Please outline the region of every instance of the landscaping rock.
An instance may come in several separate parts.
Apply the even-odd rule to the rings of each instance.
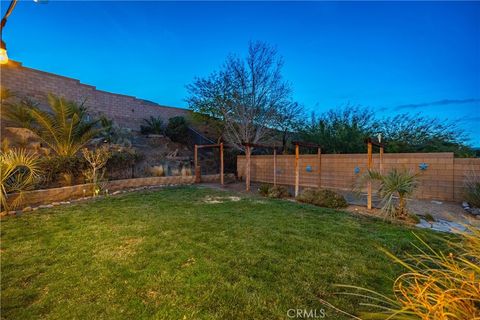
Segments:
[[[49,205],[41,205],[37,207],[40,209],[47,208],[51,208],[54,206],[51,204],[47,204]]]
[[[112,193],[112,195],[116,195],[122,193],[122,191],[116,191]]]
[[[8,214],[9,215],[11,216],[16,215],[16,211],[9,211]]]
[[[28,212],[32,211],[32,207],[28,206],[24,208],[23,208],[22,212]]]
[[[60,205],[62,203],[58,202],[52,202],[51,205],[56,206]]]

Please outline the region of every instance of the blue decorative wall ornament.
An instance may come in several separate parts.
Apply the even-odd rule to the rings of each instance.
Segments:
[[[277,174],[281,174],[282,173],[281,169],[277,169],[276,172]]]
[[[360,169],[358,166],[354,168],[354,172],[355,174],[359,174],[360,173]]]
[[[313,171],[311,166],[309,165],[307,165],[306,168],[306,172],[312,172]]]
[[[423,162],[419,164],[419,166],[420,170],[425,171],[428,167],[429,165],[427,163]]]

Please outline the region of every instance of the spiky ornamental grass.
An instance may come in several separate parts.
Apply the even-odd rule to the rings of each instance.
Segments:
[[[383,250],[392,260],[405,268],[406,272],[397,277],[393,285],[393,298],[387,296],[366,288],[349,285],[338,285],[346,291],[336,293],[364,298],[366,302],[360,304],[375,311],[360,313],[359,317],[350,315],[353,319],[381,319],[404,320],[416,319],[427,320],[435,319],[439,320],[454,319],[459,320],[480,319],[480,230],[472,228],[462,234],[460,243],[457,238],[447,241],[449,250],[446,252],[435,250],[419,237],[422,247],[414,245],[419,253],[409,254],[404,258],[400,258],[387,250]]]

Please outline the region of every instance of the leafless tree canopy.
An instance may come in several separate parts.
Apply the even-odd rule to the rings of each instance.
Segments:
[[[197,112],[209,115],[220,120],[224,125],[224,136],[225,140],[240,150],[244,150],[242,142],[258,143],[266,140],[275,133],[275,129],[279,127],[280,115],[283,109],[291,103],[291,89],[288,83],[283,80],[281,72],[283,61],[278,55],[276,49],[262,42],[250,42],[247,57],[243,59],[233,55],[228,57],[220,71],[212,73],[208,78],[196,78],[194,83],[186,87],[190,95],[187,101],[192,109]]]

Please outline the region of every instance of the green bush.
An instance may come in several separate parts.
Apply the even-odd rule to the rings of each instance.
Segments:
[[[287,188],[283,186],[274,186],[270,184],[261,184],[258,190],[260,195],[271,198],[284,198],[289,196],[290,195]]]
[[[81,177],[83,171],[86,167],[86,162],[83,158],[76,156],[64,156],[52,155],[54,156],[47,157],[40,160],[40,164],[43,180],[40,184],[40,187],[47,187],[58,184],[62,185],[70,185],[75,183],[75,177]]]
[[[187,143],[188,141],[189,131],[187,122],[185,118],[181,116],[176,116],[178,117],[174,117],[170,118],[167,126],[165,130],[165,133],[172,141],[182,143]]]
[[[265,197],[268,196],[269,191],[272,186],[273,185],[267,184],[264,184],[260,185],[260,186],[258,190],[260,195],[265,196]]]
[[[348,206],[347,202],[343,196],[331,190],[325,189],[313,189],[307,188],[302,191],[296,199],[301,202],[313,204],[317,206],[331,208],[344,208]]]
[[[276,185],[278,186],[273,186],[269,189],[268,193],[268,197],[271,198],[284,198],[289,196],[289,193],[286,187]]]

